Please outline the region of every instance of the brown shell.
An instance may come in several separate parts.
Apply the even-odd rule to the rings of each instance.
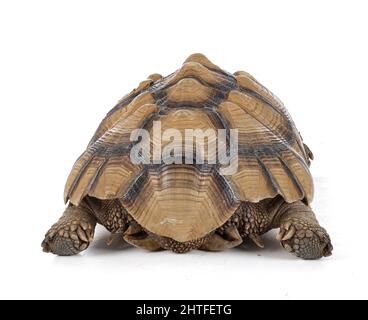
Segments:
[[[126,209],[139,223],[152,232],[181,241],[187,241],[201,237],[220,226],[230,218],[242,200],[254,202],[280,195],[289,203],[303,198],[310,203],[313,196],[313,184],[308,167],[309,159],[299,134],[289,114],[279,99],[247,73],[241,71],[231,74],[222,70],[200,54],[194,54],[187,59],[178,71],[164,78],[157,74],[152,75],[118,103],[103,120],[85,151],[75,164],[66,183],[65,198],[77,206],[86,195],[102,199],[121,198]],[[184,133],[185,128],[202,129],[238,128],[239,132],[239,167],[235,175],[221,176],[216,165],[133,165],[130,160],[130,134],[133,129],[139,128],[152,129],[153,120],[161,120],[162,129],[175,128]]]

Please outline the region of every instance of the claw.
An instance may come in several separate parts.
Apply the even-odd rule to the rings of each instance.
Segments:
[[[86,231],[87,237],[89,242],[92,242],[94,234],[94,231],[92,230],[88,230]]]
[[[230,227],[225,230],[225,232],[226,238],[230,240],[231,241],[240,240],[242,239],[236,227]]]
[[[123,234],[124,235],[128,235],[128,236],[136,234],[141,232],[142,230],[142,229],[139,225],[135,223],[131,223],[128,228],[127,228]]]
[[[289,229],[292,224],[292,220],[291,222],[290,220],[286,222],[283,226],[283,227],[285,230],[289,230]]]
[[[285,230],[281,228],[280,229],[280,230],[276,237],[277,240],[280,241],[283,239],[285,232]]]
[[[254,234],[250,234],[252,235],[249,235],[249,237],[258,247],[263,248],[264,248],[264,244],[262,238],[258,235]]]
[[[111,234],[111,235],[106,241],[107,246],[111,246],[114,240],[114,234]]]
[[[284,241],[291,239],[294,235],[296,231],[295,227],[292,226],[288,231],[282,238],[281,240]]]
[[[71,232],[70,234],[70,238],[75,241],[78,241],[79,239],[78,235],[74,232]]]
[[[81,240],[85,242],[88,242],[88,239],[86,234],[83,230],[82,228],[78,227],[77,232],[78,235]]]
[[[81,251],[85,250],[88,246],[88,244],[87,243],[83,243],[79,248],[80,252]]]
[[[82,222],[81,220],[80,225],[85,232],[87,230],[89,226],[87,222],[83,221]]]

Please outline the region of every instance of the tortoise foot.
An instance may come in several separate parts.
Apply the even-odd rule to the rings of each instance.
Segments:
[[[277,238],[285,249],[292,254],[303,259],[311,260],[329,256],[332,254],[333,247],[331,243],[330,238],[326,230],[317,224],[302,219],[294,218],[290,218],[282,223]]]
[[[50,252],[62,256],[68,256],[77,254],[83,250],[87,249],[94,236],[95,220],[91,215],[78,207],[74,207],[70,206],[56,224],[54,224],[46,234],[42,244],[43,252]]]

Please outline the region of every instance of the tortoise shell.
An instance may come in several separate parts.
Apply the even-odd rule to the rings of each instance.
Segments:
[[[203,237],[225,223],[232,215],[242,201],[256,202],[281,195],[288,203],[303,199],[309,203],[313,196],[313,184],[309,169],[309,153],[291,117],[279,99],[247,73],[242,71],[230,74],[212,63],[202,54],[194,54],[187,59],[179,70],[166,77],[155,74],[148,77],[137,88],[120,100],[100,124],[86,150],[76,162],[68,178],[65,189],[65,200],[77,205],[87,196],[103,199],[120,199],[125,209],[138,223],[151,232],[183,242]],[[219,165],[179,164],[132,164],[129,153],[133,145],[129,138],[133,129],[142,128],[152,132],[152,123],[160,119],[162,128],[174,128],[182,132],[186,129],[238,129],[238,169],[236,173],[227,176],[219,174]],[[151,147],[155,147],[155,141],[151,141]]]

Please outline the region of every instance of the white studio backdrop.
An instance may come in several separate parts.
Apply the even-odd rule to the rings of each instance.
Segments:
[[[368,5],[366,1],[191,1],[18,1],[0,1],[0,99],[1,167],[0,298],[37,298],[198,299],[236,299],[367,298],[368,266],[366,239],[367,215],[367,143]],[[266,249],[260,250],[251,245],[219,253],[194,252],[179,256],[169,252],[150,253],[125,246],[119,241],[109,248],[104,244],[109,234],[100,227],[91,248],[79,256],[64,258],[42,253],[40,243],[49,226],[59,218],[64,208],[62,196],[65,181],[74,162],[84,149],[100,121],[119,99],[152,73],[169,74],[178,68],[188,55],[202,51],[212,62],[229,71],[245,70],[254,76],[285,103],[304,139],[316,155],[311,170],[315,179],[316,191],[313,207],[321,223],[330,233],[335,249],[332,257],[318,261],[303,261],[292,257],[279,246],[272,232],[265,237]]]

